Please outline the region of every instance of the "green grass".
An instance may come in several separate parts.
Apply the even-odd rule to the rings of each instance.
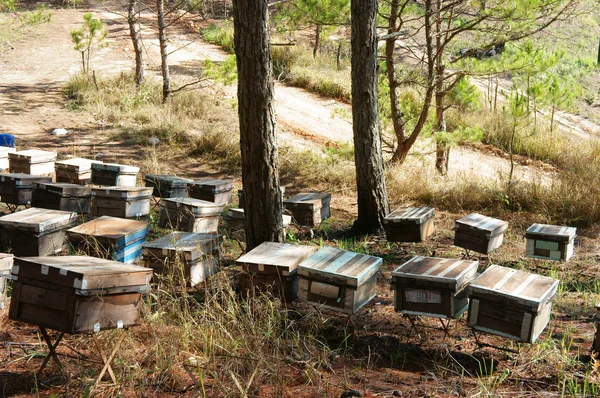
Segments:
[[[230,54],[234,54],[234,31],[232,22],[224,22],[219,24],[213,23],[208,26],[208,27],[201,30],[201,33],[203,40],[221,47]]]

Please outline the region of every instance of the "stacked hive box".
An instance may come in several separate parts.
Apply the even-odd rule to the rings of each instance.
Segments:
[[[11,277],[11,272],[14,258],[13,254],[0,253],[0,310],[5,309],[7,301],[7,279]]]
[[[55,164],[56,181],[59,182],[76,184],[81,185],[88,185],[91,181],[92,170],[91,168],[94,163],[100,164],[103,161],[99,161],[81,158],[75,158],[62,161],[57,161]]]
[[[299,293],[300,299],[309,303],[322,306],[327,309],[353,314],[359,310],[371,300],[375,295],[377,276],[382,262],[382,258],[342,250],[329,247],[324,247],[298,265],[298,272],[300,280],[299,287]]]
[[[508,228],[508,222],[474,213],[467,216],[463,217],[456,221],[455,226],[455,234],[454,245],[470,250],[485,254],[489,253],[500,246],[503,241],[504,234]]]
[[[469,288],[469,304],[468,325],[476,330],[498,335],[528,343],[534,342],[542,332],[548,323],[551,311],[552,301],[557,292],[559,281],[551,278],[492,264],[483,274],[473,281]]]
[[[153,187],[153,196],[160,198],[170,198],[187,197],[188,195],[187,185],[193,182],[192,180],[168,175],[146,174],[144,179],[146,187]]]
[[[572,227],[537,224],[533,224],[526,230],[526,256],[534,258],[539,258],[557,261],[568,261],[573,254],[574,248],[574,239],[576,235],[576,228]]]
[[[435,231],[433,219],[434,213],[434,209],[430,207],[402,207],[394,211],[384,218],[384,227],[386,231],[386,240],[394,242],[421,242],[430,236]]]
[[[203,282],[211,275],[218,271],[220,262],[219,249],[221,236],[217,234],[203,234],[184,232],[173,232],[154,241],[144,244],[142,253],[146,266],[153,269],[155,275],[164,275],[177,280],[185,279],[188,285],[193,287]]]
[[[92,195],[94,197],[92,213],[96,216],[102,216],[104,215],[123,218],[132,218],[145,216],[150,213],[150,200],[152,197],[153,188],[143,187],[128,187],[112,186],[114,187],[93,188]]]
[[[224,206],[220,204],[192,198],[172,198],[161,200],[161,209],[159,223],[160,227],[171,228],[181,231],[192,232],[215,233],[218,229],[219,219]]]
[[[0,171],[3,170],[9,170],[9,161],[8,154],[11,153],[17,152],[16,148],[7,147],[3,146],[0,146]]]
[[[238,285],[241,291],[247,295],[254,288],[261,290],[270,290],[274,294],[289,303],[298,297],[298,265],[315,252],[316,248],[308,246],[269,242],[264,242],[239,258],[237,262],[242,268],[244,272],[240,274]]]
[[[233,185],[233,181],[228,179],[224,180],[214,179],[200,179],[188,184],[189,196],[193,198],[221,204],[227,204],[231,202]]]
[[[0,174],[0,200],[4,203],[17,206],[24,205],[30,205],[32,201],[32,194],[35,182],[44,183],[51,183],[53,178],[46,176],[33,176],[28,174],[18,173],[9,173],[7,174]]]
[[[301,225],[316,226],[330,216],[330,205],[331,195],[324,193],[300,193],[283,201],[284,208],[290,211],[295,222]]]
[[[89,333],[107,329],[126,328],[138,324],[140,320],[139,312],[143,293],[149,292],[149,282],[152,276],[152,269],[126,265],[103,259],[84,256],[65,256],[63,257],[32,257],[16,258],[12,273],[14,281],[9,314],[10,319],[21,321],[67,333]]]
[[[70,229],[67,232],[69,241],[74,249],[84,251],[88,254],[103,258],[106,258],[125,263],[135,263],[142,253],[142,247],[144,243],[150,226],[145,222],[107,216],[103,216],[96,219]]]
[[[114,186],[120,186],[131,187],[136,186],[137,175],[139,171],[139,167],[108,163],[92,163],[92,183],[97,185]]]
[[[30,208],[25,210],[0,217],[0,230],[2,234],[2,242],[4,246],[3,250],[10,248],[13,253],[18,256],[44,256],[53,255],[66,249],[65,240],[65,230],[76,223],[76,213],[56,210],[34,208]]]
[[[32,204],[34,207],[75,212],[81,214],[86,214],[90,212],[91,194],[91,188],[77,184],[63,183],[34,183],[32,199]]]
[[[14,152],[8,154],[9,162],[9,169],[14,173],[21,173],[33,175],[50,175],[54,173],[54,163],[57,156],[56,152],[37,150],[26,150],[22,151]]]
[[[477,261],[460,260],[415,256],[392,272],[392,286],[395,291],[394,298],[394,307],[396,311],[411,315],[421,315],[442,318],[457,319],[468,307],[467,288],[468,284],[476,277],[478,265]]]

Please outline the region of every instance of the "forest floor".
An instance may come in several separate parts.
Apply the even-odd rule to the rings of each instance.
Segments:
[[[414,334],[407,320],[393,310],[393,292],[389,286],[391,271],[414,255],[440,254],[459,256],[466,254],[452,246],[452,227],[457,215],[442,211],[436,214],[437,231],[430,241],[422,244],[389,244],[373,236],[368,243],[373,253],[384,257],[383,276],[378,284],[377,295],[373,302],[352,319],[352,338],[348,340],[342,333],[346,319],[332,314],[330,344],[337,347],[341,355],[333,357],[326,367],[318,369],[318,381],[308,382],[304,371],[290,370],[292,380],[283,396],[298,397],[338,396],[347,389],[358,389],[366,396],[493,396],[534,396],[561,396],[561,380],[569,379],[581,383],[588,368],[589,350],[594,333],[593,318],[597,296],[565,295],[555,304],[553,319],[539,346],[509,344],[517,353],[478,347],[464,321],[457,321],[447,337],[436,328]],[[91,65],[99,77],[133,69],[133,53],[125,19],[98,6],[88,10],[52,8],[52,22],[35,27],[28,36],[0,49],[0,133],[15,134],[18,147],[56,150],[62,158],[74,155],[97,157],[103,160],[131,164],[144,163],[149,147],[131,143],[108,132],[111,128],[91,114],[67,109],[62,87],[81,68],[79,55],[73,48],[69,31],[80,28],[83,13],[90,10],[107,25],[108,45],[94,54]],[[320,151],[323,147],[352,141],[352,127],[349,121],[335,115],[352,113],[348,105],[277,83],[275,93],[279,142],[292,146]],[[36,390],[33,371],[40,363],[27,347],[39,344],[37,331],[31,326],[8,321],[3,313],[0,335],[0,396],[30,396],[33,392],[40,396],[71,395],[80,396],[83,392],[70,392],[50,373]],[[170,56],[173,74],[185,81],[187,75],[191,79],[204,60],[222,61],[226,55],[221,49],[201,41],[196,33],[184,25],[175,27],[170,33],[170,48],[181,48]],[[483,144],[451,149],[450,174],[499,179],[510,167],[506,154]],[[512,264],[523,262],[523,230],[533,220],[515,215],[508,219],[513,227],[501,252],[487,256],[469,255],[483,266],[491,263]],[[168,164],[167,170],[189,178],[223,174],[234,178],[239,188],[241,178],[182,155],[159,150],[159,161]],[[333,217],[328,230],[321,233],[325,241],[338,242],[356,214],[356,198],[342,194],[331,202]],[[187,385],[176,391],[157,391],[151,385],[142,390],[130,387],[124,390],[104,389],[97,394],[113,396],[199,396],[190,378]],[[592,263],[600,251],[597,227],[581,232],[576,252],[584,253],[570,263]],[[524,160],[517,170],[521,178],[550,178],[555,172],[553,166]],[[156,75],[159,69],[158,47],[151,32],[145,32],[146,58],[149,72]],[[574,372],[566,376],[558,372],[555,365],[564,359],[548,358],[542,350],[572,359]],[[235,87],[212,86],[206,89],[223,98],[235,97]],[[68,344],[81,350],[90,350],[79,335],[66,338]],[[598,126],[579,125],[578,119],[569,117],[576,131],[592,131]],[[528,262],[530,270],[543,270],[551,267],[545,261]],[[269,385],[264,385],[255,396],[275,396]],[[494,345],[506,345],[504,339],[486,336],[485,341]],[[67,137],[50,135],[55,127],[69,130]],[[422,319],[427,326],[436,326],[436,320]],[[598,269],[585,269],[586,274],[595,275]],[[557,348],[557,342],[563,342],[568,348]],[[558,265],[559,271],[569,266]]]

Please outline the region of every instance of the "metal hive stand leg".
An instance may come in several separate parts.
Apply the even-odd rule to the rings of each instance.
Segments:
[[[14,213],[17,209],[20,206],[18,205],[5,203],[6,205],[6,206],[11,213]]]
[[[95,386],[98,386],[106,372],[108,372],[112,382],[116,385],[118,384],[116,377],[111,366],[111,363],[120,347],[121,344],[126,334],[122,331],[114,344],[113,349],[107,357],[105,351],[95,334],[96,333],[92,334],[93,339],[97,349],[101,356],[104,365],[95,383]]]
[[[419,331],[419,317],[414,315],[404,314],[404,317],[408,318],[409,322],[410,322],[410,326],[408,334],[407,339],[410,339],[411,336],[413,331],[418,339],[422,339],[421,335]]]
[[[515,350],[516,349],[513,349],[497,346],[487,343],[481,341],[475,329],[471,327],[471,330],[478,348],[482,348],[486,347],[502,351],[517,354],[521,353],[520,352],[520,347]]]
[[[58,336],[54,342],[52,342],[45,328],[39,326],[40,331],[44,340],[49,348],[49,353],[48,353],[38,371],[38,373],[41,373],[49,362],[51,357],[61,369],[64,369],[60,361],[56,352],[56,349],[65,334],[61,331]]]
[[[444,340],[446,337],[450,338],[450,326],[452,321],[451,319],[447,319],[445,323],[443,318],[438,318],[440,322],[442,327],[442,331],[444,332]]]

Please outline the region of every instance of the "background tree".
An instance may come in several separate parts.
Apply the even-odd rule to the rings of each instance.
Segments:
[[[268,6],[266,0],[233,0],[234,24],[234,40],[238,74],[238,106],[240,130],[240,142],[242,162],[242,177],[245,207],[246,233],[246,249],[250,250],[265,241],[283,242],[282,202],[279,179],[278,155],[273,104],[273,88],[272,65],[270,52],[268,22]]]
[[[131,38],[135,56],[135,82],[138,87],[143,83],[144,76],[143,52],[139,22],[140,7],[138,0],[129,0],[127,18]]]
[[[351,38],[352,54],[351,63],[353,132],[358,202],[358,217],[354,224],[355,231],[361,233],[381,233],[383,229],[383,221],[389,210],[389,206],[387,197],[378,120],[378,103],[377,44],[376,21],[378,5],[376,0],[352,0],[351,7],[352,34]]]
[[[71,31],[72,42],[75,44],[74,49],[80,52],[82,64],[82,71],[85,73],[89,73],[89,65],[93,46],[101,46],[103,41],[106,37],[107,33],[102,22],[98,19],[93,17],[91,12],[83,14],[84,21],[80,29]]]

